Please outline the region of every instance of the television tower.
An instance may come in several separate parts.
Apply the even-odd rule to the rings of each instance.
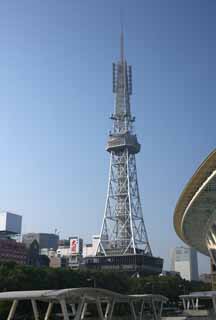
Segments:
[[[97,255],[110,256],[134,255],[141,254],[151,257],[152,253],[148,239],[143,217],[139,192],[135,156],[140,150],[140,145],[133,131],[133,123],[136,119],[131,115],[130,98],[132,91],[132,67],[128,66],[124,56],[124,41],[123,32],[121,32],[120,59],[118,63],[113,65],[113,92],[115,95],[115,105],[114,114],[110,117],[113,121],[113,129],[109,136],[106,149],[110,154],[110,163],[108,189],[105,210],[97,253]]]

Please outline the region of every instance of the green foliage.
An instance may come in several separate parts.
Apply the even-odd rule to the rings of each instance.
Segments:
[[[164,296],[168,297],[170,302],[177,303],[180,295],[187,294],[191,292],[200,291],[206,291],[211,290],[211,285],[198,281],[187,281],[178,276],[148,276],[150,277],[136,278],[131,278],[129,286],[132,294],[139,293],[146,293],[150,294],[151,293],[164,295]]]
[[[178,276],[153,276],[134,278],[136,277],[130,277],[124,273],[118,273],[107,271],[73,270],[60,268],[58,269],[54,269],[46,267],[41,268],[17,265],[14,263],[6,263],[0,265],[0,291],[34,290],[49,289],[57,289],[83,287],[95,287],[107,289],[121,293],[128,294],[146,294],[151,293],[164,295],[169,298],[170,302],[177,304],[179,300],[180,295],[195,291],[202,291],[211,290],[211,286],[202,282],[188,281],[182,279]],[[9,305],[8,303],[0,303],[0,312],[2,315],[7,313]],[[25,311],[29,310],[26,306]]]

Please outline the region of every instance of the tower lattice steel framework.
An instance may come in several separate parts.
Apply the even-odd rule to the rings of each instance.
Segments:
[[[141,204],[138,185],[137,175],[135,154],[140,151],[140,145],[133,131],[133,123],[135,120],[131,113],[130,104],[130,96],[132,93],[132,67],[128,66],[124,56],[124,44],[123,33],[121,33],[121,39],[120,60],[117,64],[113,64],[113,92],[115,95],[115,110],[111,117],[113,121],[113,131],[110,133],[106,150],[111,154],[110,163],[108,189],[104,215],[99,244],[97,251],[97,255],[117,255],[140,254],[152,255],[151,249],[149,243],[143,217]]]

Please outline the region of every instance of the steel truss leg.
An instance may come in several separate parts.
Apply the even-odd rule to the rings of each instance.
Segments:
[[[74,316],[74,320],[80,320],[81,318],[82,313],[85,301],[85,297],[83,297],[80,301],[77,308],[75,318]]]
[[[37,306],[37,304],[36,300],[31,300],[33,311],[35,320],[39,320],[39,314]]]
[[[115,305],[115,300],[114,298],[111,302],[111,306],[109,307],[106,320],[111,320],[112,318],[113,313]],[[106,318],[106,313],[105,316]],[[109,303],[110,305],[110,302]]]
[[[111,308],[111,303],[109,302],[108,301],[106,306],[104,318],[106,320],[108,316],[110,308]]]
[[[81,316],[81,320],[83,320],[87,309],[88,303],[85,302],[83,306]]]
[[[7,318],[7,320],[12,320],[14,317],[18,303],[18,300],[13,300],[12,306],[11,306],[9,314]]]
[[[75,304],[70,304],[71,310],[72,310],[72,314],[74,317],[76,313],[76,309]]]
[[[141,305],[140,314],[140,318],[139,316],[140,320],[142,320],[143,316],[144,300],[142,300]]]
[[[216,298],[214,297],[212,297],[212,299],[214,311],[216,314]]]
[[[195,304],[194,299],[190,300],[192,301],[192,307],[194,311],[195,308]]]
[[[160,307],[161,308],[156,308],[158,307],[156,301],[153,300],[152,302],[153,312],[154,318],[155,320],[159,320],[161,319],[161,315],[163,308],[163,302],[161,302]]]
[[[189,311],[190,307],[190,299],[188,299],[187,302],[187,308]]]
[[[196,298],[196,308],[198,311],[199,305],[199,298]]]
[[[130,304],[130,308],[133,320],[136,320],[137,317],[136,314],[133,301],[131,301]]]
[[[163,304],[165,303],[161,302],[160,307],[159,316],[159,320],[161,318],[163,310]]]
[[[183,303],[184,311],[186,309],[186,305],[184,297],[183,299]]]
[[[50,316],[52,311],[53,303],[51,302],[49,302],[46,313],[44,319],[44,320],[48,320]]]
[[[66,304],[65,299],[61,299],[60,302],[62,312],[64,320],[69,320],[69,317],[67,308]]]
[[[104,315],[102,309],[101,302],[99,298],[96,299],[96,304],[99,317],[100,320],[104,320]]]

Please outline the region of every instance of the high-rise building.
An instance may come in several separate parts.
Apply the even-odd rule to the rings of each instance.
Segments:
[[[15,262],[19,264],[26,264],[27,260],[27,252],[26,248],[23,244],[18,241],[17,242],[14,238],[18,240],[21,233],[22,221],[22,216],[7,211],[3,211],[1,212],[0,213],[0,263],[3,262],[7,262],[11,261]]]
[[[199,281],[198,268],[197,253],[195,249],[188,247],[184,247],[180,246],[182,247],[177,247],[172,251],[171,264],[171,269],[174,271],[179,272],[182,278],[190,281],[192,280]]]
[[[45,233],[26,233],[28,234],[24,234],[22,238],[22,242],[25,244],[28,249],[34,240],[36,240],[37,241],[39,245],[39,249],[47,248],[50,249],[57,250],[58,247],[59,237],[57,234]]]
[[[21,234],[22,218],[22,216],[6,211],[2,211],[1,213],[0,211],[0,237],[4,236],[10,236],[14,234]]]
[[[113,124],[113,128],[109,135],[106,149],[110,154],[110,166],[108,186],[104,216],[96,256],[92,258],[86,258],[86,264],[90,267],[119,270],[123,270],[133,272],[140,272],[148,274],[160,273],[162,269],[163,259],[153,257],[148,239],[143,216],[139,191],[135,156],[140,150],[140,145],[134,131],[133,126],[135,119],[131,112],[130,97],[132,93],[132,67],[127,65],[124,53],[123,33],[121,33],[120,59],[117,64],[113,64],[113,92],[115,96],[115,105],[114,112],[111,117]]]

